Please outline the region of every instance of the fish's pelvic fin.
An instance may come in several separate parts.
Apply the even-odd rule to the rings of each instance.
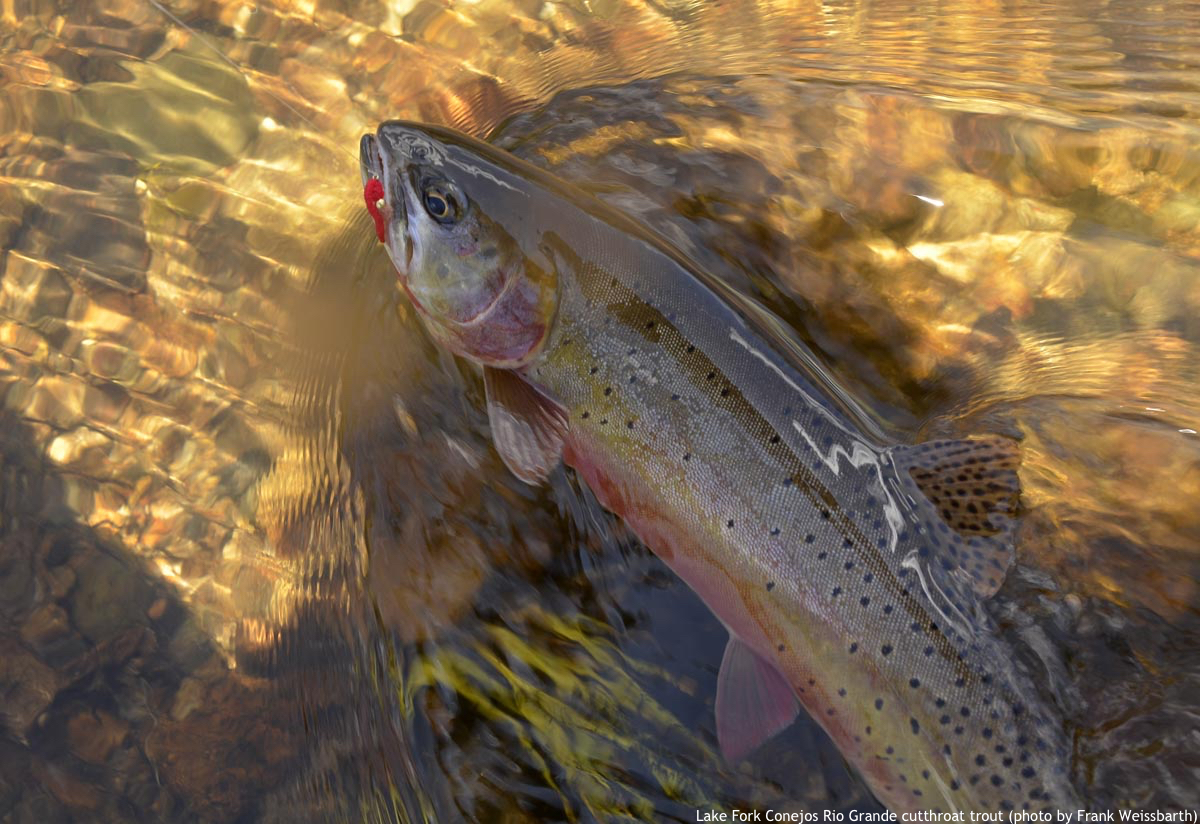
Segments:
[[[735,636],[731,636],[726,647],[719,674],[716,698],[716,725],[719,745],[725,759],[732,764],[742,759],[767,740],[788,726],[796,718],[799,708],[793,690],[781,673]]]
[[[1018,475],[1019,449],[1014,441],[997,435],[966,440],[938,440],[891,450],[896,465],[930,506],[936,519],[929,526],[935,538],[940,531],[942,540],[924,542],[928,555],[925,564],[934,574],[968,586],[980,598],[990,598],[999,588],[1014,558],[1012,534],[1020,489]]]
[[[560,462],[568,424],[567,412],[563,407],[543,394],[513,371],[484,367],[488,414],[495,446],[504,462],[518,479],[532,485],[540,484]]]

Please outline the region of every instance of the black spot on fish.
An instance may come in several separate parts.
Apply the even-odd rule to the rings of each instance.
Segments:
[[[790,478],[786,478],[782,481],[783,486],[787,487],[791,486],[793,482],[791,478],[789,477]]]
[[[781,652],[785,651],[785,645],[783,644],[779,644],[777,648],[779,652]]]
[[[860,600],[861,606],[865,607],[869,606],[870,602],[870,598],[864,595]]]
[[[884,605],[883,612],[886,614],[890,614],[894,610],[894,606],[890,604]]]
[[[767,591],[772,591],[775,585],[774,581],[771,581],[767,582],[766,587]],[[729,523],[732,524],[732,522]]]
[[[930,773],[927,769],[922,771],[922,776],[925,780],[929,780],[930,778]]]
[[[775,444],[780,442],[780,437],[777,433],[776,435],[773,435],[770,439],[770,443]]]
[[[920,730],[920,725],[916,718],[910,718],[910,724],[913,734],[918,734]]]
[[[633,429],[634,427],[634,422],[633,420],[629,420],[628,422],[627,420],[627,428],[629,429]]]
[[[604,388],[604,395],[608,396],[612,394],[612,390],[611,386]]]
[[[631,375],[629,379],[629,383],[632,384],[636,382],[636,375]]]
[[[946,701],[940,697],[936,699],[935,704],[939,708],[945,707]]]
[[[956,679],[955,684],[956,687],[961,688],[965,686],[965,679],[961,677]]]
[[[777,527],[771,530],[770,534],[773,536],[778,536],[780,533],[780,529]]]
[[[852,561],[848,561],[844,563],[844,568],[848,570],[853,568],[854,566],[854,562]]]
[[[830,511],[826,509],[821,509],[820,512],[822,519],[830,519],[831,515]]]
[[[683,460],[686,461],[690,461],[690,453],[685,453],[683,456]]]
[[[582,412],[581,416],[584,420],[590,417],[590,413],[586,410]]]
[[[598,367],[594,366],[589,370],[589,374],[595,375],[598,371]]]
[[[957,791],[961,786],[957,780],[952,780],[950,783],[950,789],[953,791]]]
[[[849,648],[849,652],[852,654],[856,653],[858,649],[858,643],[854,641]]]
[[[732,519],[727,521],[727,526],[728,528],[732,528],[734,526],[734,522]]]
[[[838,691],[838,695],[842,697],[846,696],[847,692],[845,688],[840,688]]]
[[[1027,778],[1032,778],[1036,775],[1036,771],[1031,767],[1027,766],[1021,770],[1022,777]]]
[[[863,581],[866,583],[871,583],[873,580],[873,574],[869,572],[863,576]]]
[[[993,774],[990,780],[993,786],[1000,787],[1004,783],[1002,778],[998,775]]]
[[[715,372],[710,371],[706,376],[706,380],[712,380],[715,376]]]
[[[832,595],[833,597],[837,597],[841,592],[842,591],[840,587],[835,587],[832,591]]]
[[[993,732],[991,728],[986,727],[982,729],[982,734],[984,738],[992,738]]]
[[[963,717],[970,717],[970,712],[969,708],[965,706],[961,708],[960,712]]]
[[[680,395],[676,394],[674,394],[670,397],[673,401],[677,401],[680,399]]]
[[[939,720],[939,723],[943,725],[949,725],[951,718],[947,715],[942,715]]]
[[[914,678],[910,679],[910,687],[915,689],[919,687],[921,683],[919,679],[914,677]]]
[[[884,703],[882,698],[877,698],[875,701],[875,706],[876,710],[882,710]]]
[[[686,348],[686,352],[690,354],[694,352],[695,350],[695,346],[689,344]]]
[[[885,656],[890,655],[893,650],[892,646],[887,644],[883,644],[881,648],[881,653]]]
[[[730,391],[727,387],[722,389],[720,393],[721,397],[727,397],[730,393]]]
[[[812,544],[815,540],[815,536],[812,534],[807,534],[804,541],[808,544]]]
[[[982,754],[975,756],[975,761],[976,765],[981,766],[986,766],[986,758]]]
[[[603,418],[600,422],[601,425],[606,425],[608,422],[607,418]]]
[[[827,552],[823,551],[819,552],[817,556],[818,560],[824,560],[827,556]]]
[[[953,729],[956,735],[960,735],[964,732],[964,728],[961,726],[957,726]]]
[[[934,649],[932,646],[927,646],[923,652],[925,656],[932,656]]]
[[[888,746],[885,751],[889,755],[894,753],[894,749],[892,746]]]

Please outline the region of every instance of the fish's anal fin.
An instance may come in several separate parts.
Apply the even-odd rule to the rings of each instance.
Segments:
[[[535,388],[513,371],[484,367],[488,414],[495,446],[504,462],[518,479],[532,485],[540,484],[559,463],[568,426],[567,411]]]
[[[963,578],[979,597],[988,598],[998,590],[1013,560],[1012,528],[1017,509],[1020,489],[1018,476],[1019,450],[1015,442],[998,435],[966,440],[941,440],[893,449],[893,457],[899,469],[905,470],[914,485],[952,534],[937,545],[935,555],[927,565],[959,579]]]
[[[716,699],[716,725],[719,745],[725,759],[732,765],[793,722],[799,709],[793,690],[784,677],[773,665],[763,659],[735,636],[731,636],[725,650],[718,679]]]

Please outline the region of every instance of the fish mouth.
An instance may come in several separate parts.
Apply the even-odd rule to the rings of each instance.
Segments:
[[[413,245],[409,236],[405,196],[399,176],[392,177],[397,170],[389,169],[386,155],[380,148],[381,141],[373,134],[367,133],[360,140],[360,174],[364,188],[372,178],[381,182],[384,195],[378,207],[384,223],[384,229],[382,241],[400,277],[404,279],[409,269],[413,251]]]
[[[378,147],[378,142],[374,134],[364,134],[360,141],[360,170],[363,186],[367,184],[370,179],[378,179],[382,180],[383,160]]]

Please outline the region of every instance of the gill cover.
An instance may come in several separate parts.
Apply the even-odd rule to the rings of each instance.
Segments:
[[[402,283],[432,337],[441,345],[484,366],[509,369],[524,366],[534,358],[547,338],[557,305],[557,272],[552,262],[542,255],[530,209],[541,193],[538,187],[504,166],[501,153],[454,132],[392,120],[381,125],[376,134],[362,138],[361,160],[367,204]],[[369,198],[378,192],[383,196],[375,202]]]

